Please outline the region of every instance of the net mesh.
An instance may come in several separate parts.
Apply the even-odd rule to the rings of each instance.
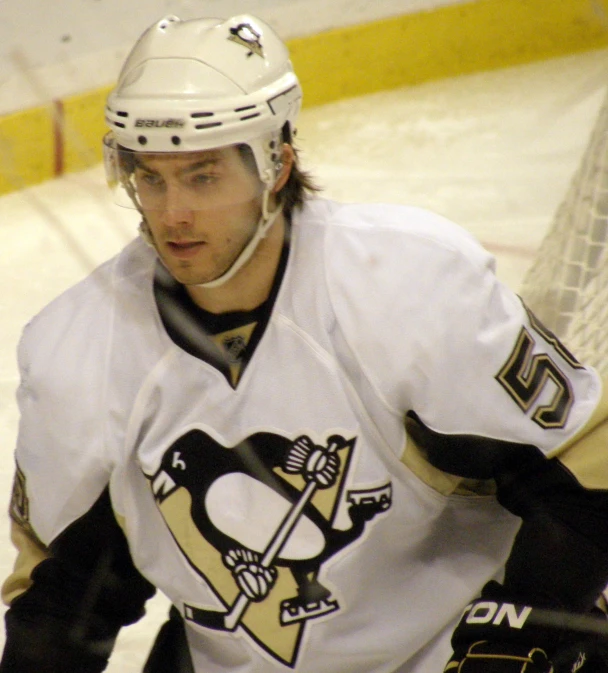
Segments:
[[[522,285],[521,294],[526,303],[548,328],[557,334],[581,361],[592,365],[603,373],[608,373],[608,340],[604,334],[608,329],[608,92],[607,92],[579,167],[530,268]]]

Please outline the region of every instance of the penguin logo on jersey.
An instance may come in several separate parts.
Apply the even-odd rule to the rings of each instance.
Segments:
[[[247,48],[249,50],[248,57],[252,56],[254,53],[263,58],[264,58],[264,53],[261,41],[261,34],[254,29],[249,23],[242,23],[234,27],[230,28],[230,35],[228,39]]]
[[[225,447],[201,430],[190,430],[168,448],[157,471],[149,480],[157,504],[176,542],[191,566],[210,586],[222,606],[185,605],[185,618],[201,626],[227,632],[241,628],[274,658],[289,666],[294,666],[307,623],[340,610],[340,602],[320,576],[324,562],[362,537],[368,523],[391,507],[392,499],[391,483],[354,490],[345,488],[346,477],[357,439],[335,434],[318,443],[305,434],[292,440],[270,432],[256,433],[234,447]],[[348,525],[339,528],[334,525],[341,506],[346,508]]]

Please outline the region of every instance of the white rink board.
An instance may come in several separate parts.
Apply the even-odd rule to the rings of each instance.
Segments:
[[[388,201],[423,205],[455,220],[473,232],[497,256],[499,277],[517,289],[583,152],[608,81],[605,51],[507,70],[442,81],[305,110],[298,131],[303,162],[327,188],[326,195],[344,200]],[[0,198],[0,245],[4,253],[0,258],[0,322],[2,326],[0,351],[0,494],[8,502],[12,470],[12,450],[17,429],[17,414],[13,399],[17,379],[14,350],[22,326],[33,313],[133,237],[137,223],[130,213],[118,210],[108,199],[101,167]],[[162,599],[153,599],[147,618],[122,632],[108,673],[138,673],[158,623],[165,617],[166,605]],[[0,548],[0,575],[6,576],[14,557],[7,540]],[[0,532],[8,541],[8,522],[3,505],[0,516]]]

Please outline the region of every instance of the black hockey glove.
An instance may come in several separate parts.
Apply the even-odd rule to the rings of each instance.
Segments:
[[[443,673],[608,673],[608,638],[598,632],[608,626],[604,614],[592,623],[599,628],[594,632],[584,632],[581,622],[592,618],[572,614],[572,625],[576,620],[578,631],[570,631],[567,617],[560,613],[533,608],[529,606],[512,603],[499,598],[502,588],[498,583],[490,582],[484,589],[481,599],[475,601],[467,607],[452,637],[453,654]]]
[[[443,673],[557,673],[553,667],[546,654],[542,649],[507,643],[488,642],[482,640],[471,644],[466,650],[456,650],[445,668]]]
[[[550,661],[543,649],[526,647],[512,643],[481,641],[471,644],[467,651],[455,652],[445,668],[446,673],[608,673],[608,649],[602,649],[592,638],[576,642],[557,653]]]

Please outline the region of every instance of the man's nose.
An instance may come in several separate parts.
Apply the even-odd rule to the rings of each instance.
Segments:
[[[187,192],[178,185],[173,185],[169,184],[166,189],[163,205],[162,219],[166,226],[181,226],[193,222],[194,210],[189,202]]]

